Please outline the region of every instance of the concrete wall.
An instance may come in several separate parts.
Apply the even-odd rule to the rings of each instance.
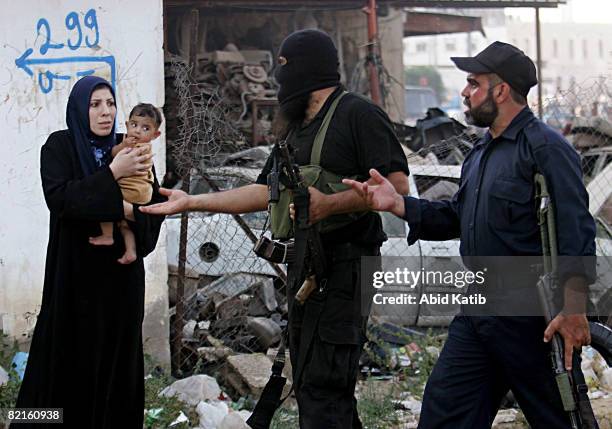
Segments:
[[[0,126],[3,132],[0,147],[0,243],[0,310],[3,332],[19,337],[32,328],[40,305],[48,231],[48,211],[42,195],[39,171],[39,151],[51,131],[65,128],[65,109],[70,89],[78,76],[92,72],[109,80],[116,86],[119,131],[123,131],[125,118],[132,106],[141,100],[160,106],[164,103],[162,0],[137,0],[133,1],[107,0],[84,1],[40,0],[5,1],[0,16]],[[147,351],[166,362],[169,358],[168,344],[165,237],[163,233],[157,251],[147,259],[147,317],[145,334]],[[154,143],[156,171],[161,178],[165,169],[165,135]]]

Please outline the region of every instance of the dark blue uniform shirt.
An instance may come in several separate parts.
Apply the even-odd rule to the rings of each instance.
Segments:
[[[488,131],[468,155],[463,163],[459,190],[450,201],[432,202],[405,196],[405,218],[410,227],[407,243],[412,244],[419,239],[428,240],[444,240],[461,237],[460,250],[462,256],[530,256],[542,254],[542,249],[534,197],[534,176],[537,171],[545,176],[554,205],[557,222],[558,253],[562,255],[579,256],[595,254],[595,223],[588,210],[588,195],[583,183],[579,156],[570,144],[559,134],[535,117],[530,109],[525,107],[512,121],[503,133],[495,139]],[[591,268],[584,266],[583,259],[577,258],[573,266],[560,267],[560,279],[563,283],[570,275],[583,275],[592,281]]]

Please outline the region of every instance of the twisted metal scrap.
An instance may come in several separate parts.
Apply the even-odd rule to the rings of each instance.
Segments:
[[[180,177],[184,177],[195,169],[200,171],[212,169],[218,166],[221,153],[232,153],[245,147],[245,137],[233,126],[232,121],[227,120],[231,113],[228,101],[223,97],[219,87],[202,91],[197,83],[190,78],[190,69],[180,57],[172,57],[171,62],[171,69],[174,76],[174,83],[178,104],[177,115],[179,119],[178,132],[179,138],[174,141],[169,142],[169,148],[176,163],[176,170]]]

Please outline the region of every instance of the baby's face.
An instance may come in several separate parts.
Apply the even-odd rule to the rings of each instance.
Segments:
[[[147,143],[161,135],[153,119],[149,117],[133,115],[126,123],[127,131],[127,137],[133,140],[133,143]]]

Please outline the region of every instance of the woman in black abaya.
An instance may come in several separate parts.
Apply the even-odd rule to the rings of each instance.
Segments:
[[[151,162],[150,157],[135,150],[123,149],[113,160],[110,149],[123,138],[115,133],[115,96],[109,83],[100,77],[88,76],[78,81],[72,89],[67,106],[67,129],[52,133],[41,150],[41,173],[44,196],[50,212],[50,229],[42,301],[31,345],[29,359],[16,407],[63,408],[64,427],[119,429],[128,428],[141,429],[143,424],[144,390],[142,335],[145,277],[143,258],[155,248],[163,217],[143,214],[130,204],[124,202],[117,181],[121,177],[145,173]],[[125,266],[117,262],[124,252],[122,237],[116,234],[113,246],[93,246],[87,239],[100,234],[99,222],[115,222],[126,218],[136,236],[138,260]],[[155,180],[152,204],[166,199],[158,193],[158,184]]]

